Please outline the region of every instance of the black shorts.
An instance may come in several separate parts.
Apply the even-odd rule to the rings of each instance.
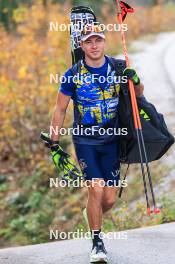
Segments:
[[[84,175],[85,179],[85,180],[102,179],[105,181],[105,185],[108,186],[117,186],[120,178],[120,168],[119,153],[119,149],[118,142],[113,142],[108,144],[102,145],[90,145],[74,144],[75,146],[75,150],[80,167]]]

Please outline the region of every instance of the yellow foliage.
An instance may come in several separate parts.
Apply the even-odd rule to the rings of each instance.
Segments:
[[[23,67],[20,67],[18,71],[18,75],[19,79],[22,79],[26,77],[27,73],[27,67],[25,66],[21,66]]]
[[[4,139],[0,145],[0,153],[3,153],[4,147],[8,148],[11,154],[11,158],[15,163],[15,160],[28,159],[28,166],[34,169],[38,163],[44,167],[42,163],[43,157],[43,147],[39,140],[39,135],[41,130],[48,130],[52,113],[56,99],[57,90],[59,84],[49,84],[49,73],[61,75],[66,69],[66,65],[70,65],[70,50],[67,57],[68,48],[66,48],[69,44],[68,32],[63,34],[60,32],[49,32],[49,22],[53,19],[67,23],[69,18],[65,16],[61,6],[57,5],[49,4],[47,10],[43,6],[41,1],[37,1],[31,8],[27,9],[23,6],[18,8],[13,14],[13,18],[17,24],[17,36],[7,33],[1,25],[0,30],[0,59],[1,63],[0,70],[0,109],[1,113],[0,122],[0,139]]]

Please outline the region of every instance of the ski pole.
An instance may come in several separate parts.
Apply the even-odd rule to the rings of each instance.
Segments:
[[[143,134],[142,130],[140,130],[141,139],[143,147],[144,154],[145,158],[145,161],[147,169],[148,178],[150,186],[151,193],[153,202],[154,210],[154,214],[156,214],[160,213],[160,209],[156,206],[156,202],[154,193],[152,181],[151,176],[150,170],[149,168],[147,155],[144,141]]]
[[[142,126],[141,124],[140,117],[137,104],[135,93],[135,90],[134,93],[133,97],[134,103],[134,112],[136,112],[136,116],[138,124],[137,124],[138,126],[135,132],[140,134],[140,137],[138,143],[140,155],[141,161],[141,166],[143,178],[145,193],[146,197],[146,201],[148,199],[147,196],[147,189],[146,184],[145,173],[143,172],[143,168],[142,166],[143,162],[143,158],[142,156],[140,143],[140,139],[141,137],[141,142],[143,150],[144,157],[147,170],[147,174],[149,182],[152,199],[153,203],[154,211],[155,214],[157,214],[161,211],[157,208],[155,198],[152,181],[150,170],[148,163],[147,153],[146,151],[145,144],[143,136]],[[148,201],[147,203],[147,209],[149,215],[150,213],[150,207]],[[131,81],[129,81],[133,84],[131,84],[133,87],[134,89],[133,82]],[[128,68],[129,64],[129,62],[127,66]],[[139,136],[138,134],[137,139]]]
[[[131,96],[131,101],[133,112],[134,123],[136,131],[137,139],[139,150],[141,165],[141,169],[143,177],[144,188],[146,199],[147,206],[147,210],[148,214],[150,211],[150,207],[148,197],[148,195],[146,183],[146,179],[144,169],[143,160],[142,156],[141,147],[138,130],[138,123],[137,118],[136,111],[134,111],[135,107],[134,94],[135,93],[134,88],[133,82],[129,80],[129,88]],[[125,36],[123,31],[121,31],[122,42],[123,50],[126,62],[126,66],[129,67],[129,60],[127,51],[126,47],[126,43]],[[122,24],[122,14],[120,5],[119,1],[116,0],[117,8],[117,15],[119,24]]]
[[[144,169],[143,159],[141,146],[142,144],[144,154],[147,171],[150,187],[153,203],[154,208],[154,212],[155,214],[160,212],[160,211],[156,206],[155,198],[153,188],[151,176],[149,167],[148,162],[146,150],[143,136],[141,123],[135,93],[133,82],[129,80],[129,89],[131,97],[131,101],[133,112],[134,123],[136,131],[137,139],[139,150],[140,157],[141,167],[143,178],[145,194],[146,195],[147,209],[148,215],[151,212],[148,198],[146,182],[145,174]],[[122,39],[123,52],[125,57],[126,62],[126,66],[129,67],[129,59],[126,47],[126,42],[125,35],[124,31],[120,30]],[[120,25],[121,24],[123,23],[122,18],[122,13],[121,9],[120,2],[119,0],[116,0],[117,12],[117,17]],[[141,143],[140,140],[140,136],[141,138]]]

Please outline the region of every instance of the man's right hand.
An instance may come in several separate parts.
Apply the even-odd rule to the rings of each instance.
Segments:
[[[42,131],[40,136],[43,141],[44,139],[45,146],[49,148],[54,151],[55,150],[59,149],[59,141],[52,141],[54,140],[50,139],[50,135],[47,133],[43,132]]]
[[[45,145],[51,149],[51,152],[52,158],[57,169],[62,171],[64,176],[63,177],[64,180],[68,181],[72,181],[80,177],[80,178],[83,177],[82,172],[78,169],[74,160],[72,159],[71,158],[69,154],[65,152],[59,144],[59,141],[54,141],[50,139],[50,137],[49,133],[47,133],[41,132],[40,138],[44,141]]]

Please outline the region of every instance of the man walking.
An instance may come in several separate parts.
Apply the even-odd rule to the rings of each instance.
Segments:
[[[77,68],[78,78],[73,78],[75,74],[71,68],[65,74],[66,82],[61,84],[57,97],[57,101],[51,124],[52,128],[56,131],[56,127],[60,129],[63,125],[67,107],[71,98],[74,104],[74,120],[73,127],[81,126],[87,133],[77,135],[73,135],[73,141],[77,157],[85,178],[91,183],[88,192],[87,213],[89,225],[92,235],[93,244],[90,259],[91,262],[107,262],[107,253],[105,249],[103,241],[100,235],[102,223],[102,217],[104,213],[111,209],[115,202],[117,190],[116,186],[120,178],[119,146],[118,141],[118,135],[114,133],[107,133],[107,129],[119,128],[118,114],[120,98],[119,94],[121,87],[120,83],[114,83],[114,72],[111,67],[109,57],[105,55],[105,44],[106,44],[104,32],[99,30],[96,25],[90,25],[83,30],[81,38],[81,46],[85,54],[84,59],[79,63]],[[132,80],[135,86],[136,96],[142,96],[144,88],[139,78],[133,69],[125,69],[124,74],[127,78]],[[52,133],[51,137],[53,145],[57,145],[60,135]],[[100,133],[102,127],[104,133]]]

